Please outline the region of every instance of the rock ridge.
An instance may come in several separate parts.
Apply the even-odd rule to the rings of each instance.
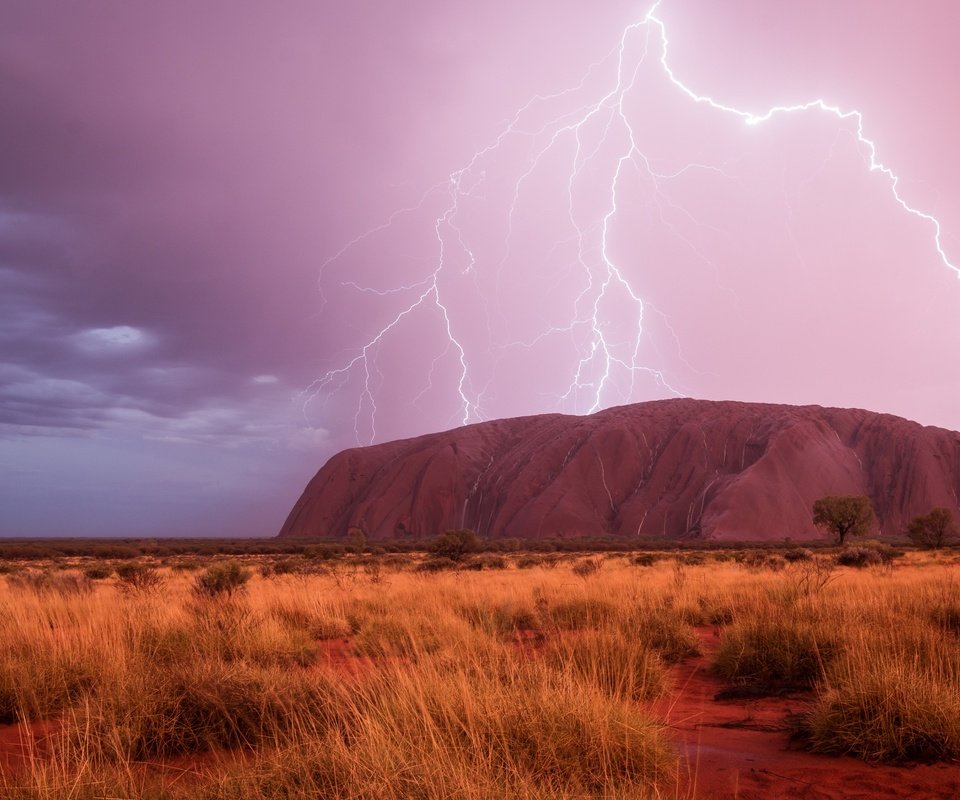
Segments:
[[[822,535],[812,524],[812,502],[825,494],[866,494],[877,510],[879,536],[901,534],[911,518],[941,505],[960,515],[960,433],[921,425],[902,418],[863,410],[686,399],[673,399],[616,407],[587,416],[551,414],[490,421],[414,438],[346,450],[334,455],[313,478],[290,513],[279,535],[286,537],[341,537],[358,527],[371,539],[432,536],[448,528],[468,527],[485,536],[531,538],[613,535],[639,539],[812,540]]]

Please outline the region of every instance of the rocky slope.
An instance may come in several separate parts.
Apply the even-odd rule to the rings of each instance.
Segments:
[[[401,536],[429,537],[452,527],[469,527],[486,536],[523,538],[612,534],[626,537],[749,540],[815,539],[821,534],[812,524],[812,503],[825,494],[867,494],[874,502],[881,536],[900,533],[911,518],[940,505],[957,511],[960,497],[960,433],[924,426],[898,417],[858,410],[677,399],[622,406],[584,417],[547,415],[493,421],[411,439],[343,451],[331,458],[310,482],[283,526],[280,536],[343,536],[355,526],[373,540]]]

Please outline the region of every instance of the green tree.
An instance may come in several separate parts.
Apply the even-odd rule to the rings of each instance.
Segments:
[[[826,496],[813,503],[813,520],[815,525],[826,530],[835,537],[840,545],[844,544],[847,536],[865,536],[875,522],[875,515],[869,498],[865,496]]]
[[[936,507],[928,514],[915,517],[908,526],[907,535],[916,545],[932,549],[940,549],[951,539],[957,536],[957,530],[952,513],[949,509],[942,507]]]

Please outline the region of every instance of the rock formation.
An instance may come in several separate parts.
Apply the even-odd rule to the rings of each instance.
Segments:
[[[449,528],[471,527],[483,536],[525,538],[612,535],[641,539],[806,540],[822,536],[812,523],[812,502],[826,494],[865,494],[871,498],[878,517],[878,535],[900,534],[912,517],[939,505],[958,511],[960,491],[960,433],[920,425],[898,417],[861,410],[676,399],[616,407],[588,416],[545,415],[490,421],[435,434],[344,451],[332,457],[309,483],[279,534],[292,537],[343,537],[352,528],[359,528],[371,539],[433,536]]]

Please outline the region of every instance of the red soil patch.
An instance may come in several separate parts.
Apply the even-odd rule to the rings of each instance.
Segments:
[[[351,675],[359,674],[364,670],[363,660],[357,657],[353,652],[350,638],[339,638],[320,641],[321,663],[336,672]]]
[[[60,730],[60,722],[55,720],[41,722],[0,725],[0,773],[12,774],[28,767],[32,760],[49,757],[52,739]]]
[[[708,671],[709,658],[720,642],[713,628],[698,629],[704,654],[673,668],[676,689],[672,696],[655,703],[652,710],[665,721],[686,762],[688,789],[699,800],[768,800],[772,798],[795,798],[799,800],[834,800],[886,798],[960,798],[960,766],[948,764],[896,766],[870,765],[852,758],[817,755],[800,750],[790,739],[786,718],[809,707],[813,695],[717,701],[713,697],[728,686]]]

